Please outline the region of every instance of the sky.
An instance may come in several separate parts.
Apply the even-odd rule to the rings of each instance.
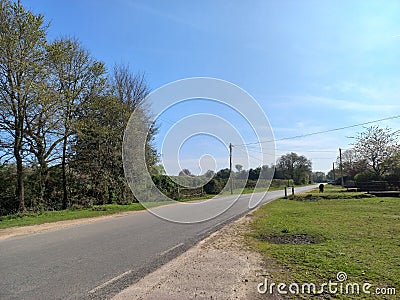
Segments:
[[[303,138],[279,140],[279,139],[367,122],[396,115],[400,113],[400,1],[252,1],[222,0],[218,1],[150,0],[70,0],[48,1],[22,0],[23,5],[37,13],[41,13],[50,24],[48,35],[50,40],[65,36],[77,37],[95,59],[105,62],[110,70],[114,64],[128,64],[134,72],[144,72],[150,89],[155,90],[168,83],[190,77],[211,77],[228,81],[249,93],[264,111],[275,138],[276,157],[292,151],[305,156],[312,161],[314,171],[328,172],[338,155],[339,148],[348,149],[357,133],[363,131],[362,126]],[[181,119],[194,114],[210,113],[227,120],[242,133],[244,143],[257,141],[242,116],[211,101],[200,100],[169,107],[159,118],[160,131],[155,143],[170,174],[176,174],[180,169],[169,162],[176,153],[166,153],[170,150],[163,146],[164,137],[168,136],[172,145],[175,137],[167,132]],[[187,168],[197,175],[208,169],[221,169],[229,166],[229,156],[226,139],[196,135],[183,141],[178,155],[182,168]],[[259,156],[261,147],[247,147],[233,146],[233,164],[241,164],[247,167],[256,167],[263,163]],[[400,118],[376,124],[400,130]],[[195,132],[197,123],[190,124]]]

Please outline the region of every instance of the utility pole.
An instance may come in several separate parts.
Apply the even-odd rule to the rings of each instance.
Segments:
[[[344,186],[344,182],[343,173],[342,158],[342,150],[343,149],[339,148],[340,160],[340,164],[341,180],[341,184],[343,188]]]
[[[233,183],[232,166],[232,147],[233,147],[231,143],[229,144],[230,160],[230,178],[229,176],[230,184],[230,189],[232,195],[233,193]]]
[[[335,182],[336,181],[335,170],[335,164],[333,161],[333,181]]]

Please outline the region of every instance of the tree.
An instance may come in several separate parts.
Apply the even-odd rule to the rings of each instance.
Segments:
[[[257,180],[259,177],[260,172],[261,168],[258,168],[254,169],[250,168],[248,174],[248,179],[251,180]]]
[[[26,124],[26,138],[27,148],[34,157],[33,165],[38,164],[39,166],[39,196],[40,202],[44,201],[46,191],[49,178],[49,165],[59,159],[57,148],[63,139],[60,133],[60,121],[62,118],[59,113],[58,108],[59,103],[57,97],[54,97],[54,91],[46,84],[47,78],[43,77],[43,82],[40,87],[27,112],[25,120]]]
[[[192,176],[192,174],[189,169],[183,169],[179,172],[178,176]]]
[[[131,73],[128,67],[122,66],[115,66],[111,78],[108,78],[108,88],[99,95],[88,98],[83,104],[77,116],[76,127],[76,138],[73,147],[74,156],[72,161],[73,169],[78,171],[81,176],[88,176],[93,187],[90,193],[101,203],[106,201],[110,203],[115,200],[119,202],[126,202],[128,190],[125,180],[122,158],[122,147],[124,131],[130,117],[135,110],[140,109],[139,105],[148,93],[148,89],[143,76],[139,74],[135,75]],[[147,137],[146,146],[146,165],[151,174],[155,175],[165,171],[160,165],[156,166],[158,159],[157,153],[152,144],[153,137],[156,132],[156,127],[152,126]],[[144,123],[150,123],[149,116],[143,112]]]
[[[400,135],[400,131],[392,131],[389,127],[381,128],[377,126],[372,126],[363,131],[365,132],[358,133],[354,145],[354,149],[359,161],[364,160],[367,165],[375,174],[378,178],[382,178],[393,166],[393,159],[399,146],[398,143],[398,139]]]
[[[300,156],[293,152],[281,156],[278,160],[276,168],[278,174],[283,177],[280,179],[293,179],[295,184],[302,184],[306,183],[310,180],[311,176],[312,169],[312,165],[311,161],[304,156]]]
[[[335,181],[336,179],[336,171],[332,170],[331,170],[327,173],[326,178],[329,181]]]
[[[125,194],[124,177],[121,152],[122,150],[122,141],[121,132],[123,132],[126,123],[125,110],[125,106],[116,98],[111,95],[105,95],[92,98],[84,104],[76,120],[75,129],[74,142],[72,148],[74,154],[71,158],[71,167],[73,171],[77,172],[77,176],[90,184],[87,193],[91,197],[93,197],[98,204],[111,203],[115,200],[119,202],[125,202]]]
[[[215,172],[212,170],[207,170],[207,172],[203,175],[207,178],[213,178],[215,176]]]
[[[133,73],[130,69],[128,65],[115,65],[113,71],[113,76],[110,80],[114,96],[122,103],[125,105],[127,117],[125,123],[127,123],[131,114],[137,109],[143,109],[140,105],[149,93],[149,89],[146,82],[144,74],[140,73]],[[154,123],[150,125],[145,146],[146,164],[151,174],[157,172],[154,169],[159,159],[156,149],[152,143],[155,135],[158,131],[158,127]],[[150,117],[148,111],[143,111],[144,123],[150,123]],[[121,133],[123,136],[123,131]]]
[[[63,39],[56,40],[47,47],[47,59],[52,75],[53,80],[52,85],[57,94],[59,105],[59,112],[62,117],[60,134],[62,135],[61,165],[62,169],[63,194],[62,207],[67,209],[68,203],[67,176],[67,155],[70,139],[75,132],[75,118],[80,106],[91,97],[100,94],[104,87],[105,80],[103,77],[105,70],[104,64],[91,58],[87,50],[84,49],[76,39],[63,38]]]
[[[223,169],[222,169],[217,172],[215,177],[218,179],[227,179],[229,178],[231,174],[229,169],[227,168]]]
[[[354,149],[349,149],[342,152],[342,164],[343,174],[344,176],[348,176],[353,179],[355,175],[360,173],[363,172],[368,169],[368,165],[365,159],[359,157]],[[340,157],[338,156],[336,161],[336,165],[339,169],[336,173],[340,176],[340,161]]]
[[[163,165],[161,164],[157,164],[154,168],[155,173],[153,174],[158,175],[166,175],[166,171]]]
[[[45,56],[46,34],[46,26],[44,23],[42,15],[34,15],[32,12],[25,10],[19,1],[15,3],[7,0],[0,0],[0,99],[0,131],[7,136],[9,140],[7,146],[11,148],[16,164],[16,171],[17,183],[16,192],[20,211],[25,211],[24,180],[24,169],[23,165],[24,155],[25,135],[27,112],[35,96],[41,81],[42,64]]]
[[[325,182],[327,178],[326,177],[326,176],[324,172],[316,171],[318,172],[313,172],[312,175],[312,179],[313,181],[318,183]]]
[[[235,167],[238,173],[240,173],[243,169],[243,165],[240,164],[236,164]]]

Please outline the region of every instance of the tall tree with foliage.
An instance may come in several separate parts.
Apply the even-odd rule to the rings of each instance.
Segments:
[[[129,191],[125,181],[122,158],[122,146],[124,131],[132,112],[137,109],[148,93],[148,89],[143,74],[133,74],[128,67],[123,65],[114,67],[112,77],[108,79],[109,85],[102,95],[91,98],[82,106],[77,118],[77,132],[73,148],[73,156],[72,165],[73,169],[78,171],[78,176],[90,178],[90,185],[88,193],[100,203],[109,203],[115,201],[121,203],[129,201]],[[153,126],[147,139],[146,149],[147,155],[146,160],[149,170],[155,167],[157,160],[156,152],[151,143],[155,130]]]
[[[103,76],[105,72],[105,68],[103,63],[92,59],[88,51],[84,49],[76,39],[63,38],[55,41],[47,46],[47,58],[51,71],[53,80],[52,85],[57,94],[59,105],[59,112],[62,117],[60,133],[62,137],[61,158],[62,178],[63,194],[62,207],[67,209],[68,203],[67,172],[68,154],[70,139],[76,131],[75,126],[75,118],[81,105],[100,93],[104,87],[105,80]]]
[[[302,184],[306,183],[311,179],[312,165],[311,161],[306,158],[305,156],[297,154],[292,152],[281,156],[278,161],[276,167],[276,173],[280,176],[275,178],[286,179],[293,179],[295,184]]]
[[[64,137],[60,134],[61,130],[61,122],[63,118],[59,109],[59,100],[55,92],[49,84],[49,78],[50,76],[47,67],[43,73],[43,79],[39,89],[36,94],[26,114],[26,142],[28,151],[33,155],[32,166],[38,165],[39,184],[39,202],[44,204],[49,177],[49,166],[58,162],[60,158],[59,151],[59,147]]]
[[[122,140],[121,133],[126,125],[126,115],[125,106],[120,103],[117,98],[110,95],[105,95],[94,97],[83,106],[77,119],[76,128],[76,134],[72,149],[74,154],[71,160],[71,167],[75,171],[81,182],[86,183],[87,188],[86,195],[92,198],[98,204],[112,203],[114,199],[120,202],[125,202],[124,185],[123,187],[124,178],[121,153],[122,145]]]
[[[19,210],[24,212],[25,208],[24,183],[24,165],[23,167],[24,157],[25,134],[27,113],[32,103],[41,81],[46,42],[46,27],[42,15],[35,15],[31,12],[24,9],[20,2],[15,2],[4,0],[0,0],[0,99],[0,125],[1,133],[7,135],[8,139],[7,145],[12,149],[12,153],[16,163],[17,181],[16,195],[19,203]]]

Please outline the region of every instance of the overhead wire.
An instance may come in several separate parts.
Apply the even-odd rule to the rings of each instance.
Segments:
[[[280,139],[274,139],[263,141],[254,142],[235,145],[233,146],[239,146],[256,145],[264,143],[274,142],[279,141],[295,139],[305,137],[316,135],[333,132],[351,128],[367,125],[384,121],[400,118],[400,115],[394,115],[396,116],[392,116],[367,122],[360,123],[341,127],[336,128],[327,130],[314,132],[305,134],[288,137],[278,138]]]

